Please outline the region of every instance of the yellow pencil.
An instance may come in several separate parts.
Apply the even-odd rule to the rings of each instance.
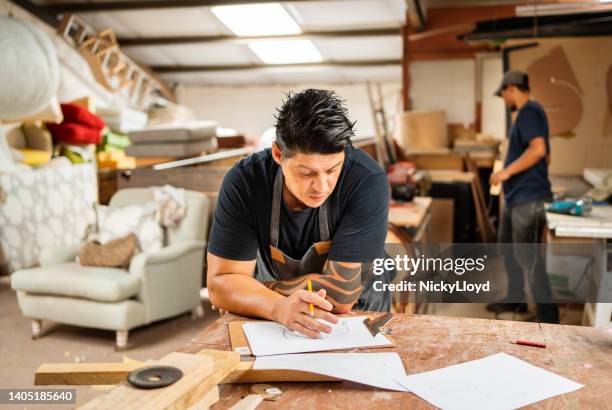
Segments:
[[[310,311],[310,315],[313,316],[314,316],[314,307],[312,303],[309,304]],[[308,279],[308,291],[311,292],[312,292],[312,283],[310,279]]]

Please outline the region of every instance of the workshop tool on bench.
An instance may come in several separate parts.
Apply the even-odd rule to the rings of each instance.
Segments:
[[[580,199],[574,199],[556,200],[546,208],[547,213],[548,212],[577,216],[587,216],[591,213],[592,207],[592,200],[589,198],[582,198]]]
[[[385,334],[391,333],[389,329],[383,327],[390,322],[393,318],[393,313],[386,313],[381,316],[375,319],[371,319],[367,318],[363,320],[366,327],[371,334],[374,338],[378,333]]]
[[[154,389],[169,386],[182,378],[183,372],[178,368],[171,366],[150,366],[134,370],[128,374],[128,382],[134,386],[143,389]]]

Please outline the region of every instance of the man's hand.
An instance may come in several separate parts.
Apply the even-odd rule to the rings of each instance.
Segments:
[[[273,312],[274,320],[285,326],[289,330],[298,332],[306,336],[313,338],[318,338],[321,332],[330,333],[332,329],[328,326],[314,319],[322,319],[333,324],[338,323],[338,318],[331,311],[334,305],[325,299],[326,291],[322,289],[315,293],[301,289],[294,292],[290,295],[277,301],[274,306]],[[310,302],[315,306],[315,313],[314,317],[310,315]]]
[[[504,169],[499,171],[492,174],[490,178],[490,185],[496,185],[506,181],[511,177],[510,173],[506,170]]]
[[[362,290],[361,277],[362,263],[343,262],[327,260],[324,266],[321,274],[311,273],[304,275],[292,280],[266,282],[265,285],[270,289],[283,295],[288,296],[295,292],[306,288],[308,280],[312,280],[313,289],[319,290],[323,289],[326,290],[325,298],[334,305],[332,312],[337,313],[349,313],[356,302],[357,302]]]

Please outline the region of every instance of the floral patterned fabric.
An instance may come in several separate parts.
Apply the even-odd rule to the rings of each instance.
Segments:
[[[86,228],[96,222],[93,204],[97,202],[97,183],[96,170],[91,163],[64,167],[22,171],[10,173],[0,173],[0,271],[4,273],[36,265],[41,249],[77,245],[84,239]]]

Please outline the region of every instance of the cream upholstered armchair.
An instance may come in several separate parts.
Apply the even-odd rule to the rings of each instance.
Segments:
[[[198,192],[186,191],[186,214],[178,226],[174,228],[167,228],[168,245],[153,253],[140,253],[133,257],[128,270],[82,266],[75,259],[80,247],[69,249],[45,249],[41,254],[39,267],[16,271],[11,278],[12,288],[17,291],[19,305],[24,316],[32,319],[33,338],[41,335],[42,319],[73,325],[111,330],[116,331],[116,344],[119,349],[126,347],[129,329],[190,311],[197,316],[203,315],[199,294],[201,285],[208,219],[209,202],[206,196]],[[144,188],[133,188],[119,191],[111,198],[110,207],[121,207],[153,201],[152,190]]]

